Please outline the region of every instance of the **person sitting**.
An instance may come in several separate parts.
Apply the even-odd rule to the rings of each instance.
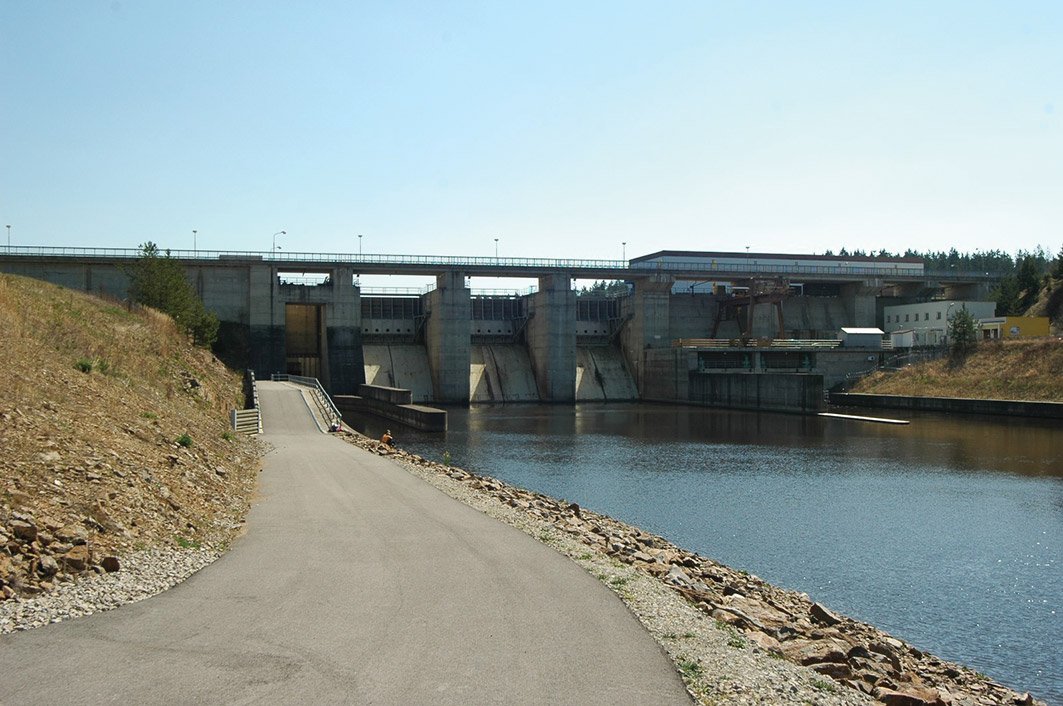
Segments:
[[[394,446],[395,444],[394,440],[391,434],[390,430],[386,430],[380,439],[381,443],[383,443],[389,446]]]

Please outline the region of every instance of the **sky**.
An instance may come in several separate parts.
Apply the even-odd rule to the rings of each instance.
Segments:
[[[495,256],[598,259],[630,258],[663,249],[814,253],[848,250],[1061,250],[1063,235],[1063,2],[758,2],[585,0],[270,3],[218,0],[75,2],[5,0],[0,5],[0,225],[10,224],[11,245],[133,247],[147,240],[176,249],[269,251],[275,242],[285,252],[358,253],[387,254]]]

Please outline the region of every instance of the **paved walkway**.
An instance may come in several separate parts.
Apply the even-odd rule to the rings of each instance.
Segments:
[[[0,638],[0,703],[312,703],[415,704],[539,703],[544,704],[689,704],[689,699],[669,660],[615,596],[576,565],[535,540],[448,497],[386,460],[318,432],[298,391],[280,383],[259,383],[266,439],[272,445],[261,480],[261,497],[249,516],[248,531],[223,558],[165,594],[117,610]]]

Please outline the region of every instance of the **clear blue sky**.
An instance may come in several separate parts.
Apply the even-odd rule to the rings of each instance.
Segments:
[[[496,236],[501,256],[620,258],[667,248],[807,252],[841,249],[1060,249],[1063,233],[1063,2],[574,2],[333,2],[289,3],[197,1],[36,2],[8,0],[0,7],[0,225],[11,224],[14,245],[134,247],[148,238],[169,249],[191,248],[195,228],[200,249],[269,250],[275,230],[285,251],[356,252],[359,232],[366,253],[493,255]]]

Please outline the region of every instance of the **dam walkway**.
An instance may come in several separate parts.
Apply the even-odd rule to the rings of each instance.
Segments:
[[[386,460],[318,431],[298,390],[283,383],[259,383],[266,441],[272,448],[264,460],[259,499],[249,515],[247,531],[222,558],[164,594],[119,609],[0,638],[0,703],[240,703],[475,704],[483,703],[678,704],[691,702],[671,662],[611,591],[573,563],[537,541],[450,498]]]

